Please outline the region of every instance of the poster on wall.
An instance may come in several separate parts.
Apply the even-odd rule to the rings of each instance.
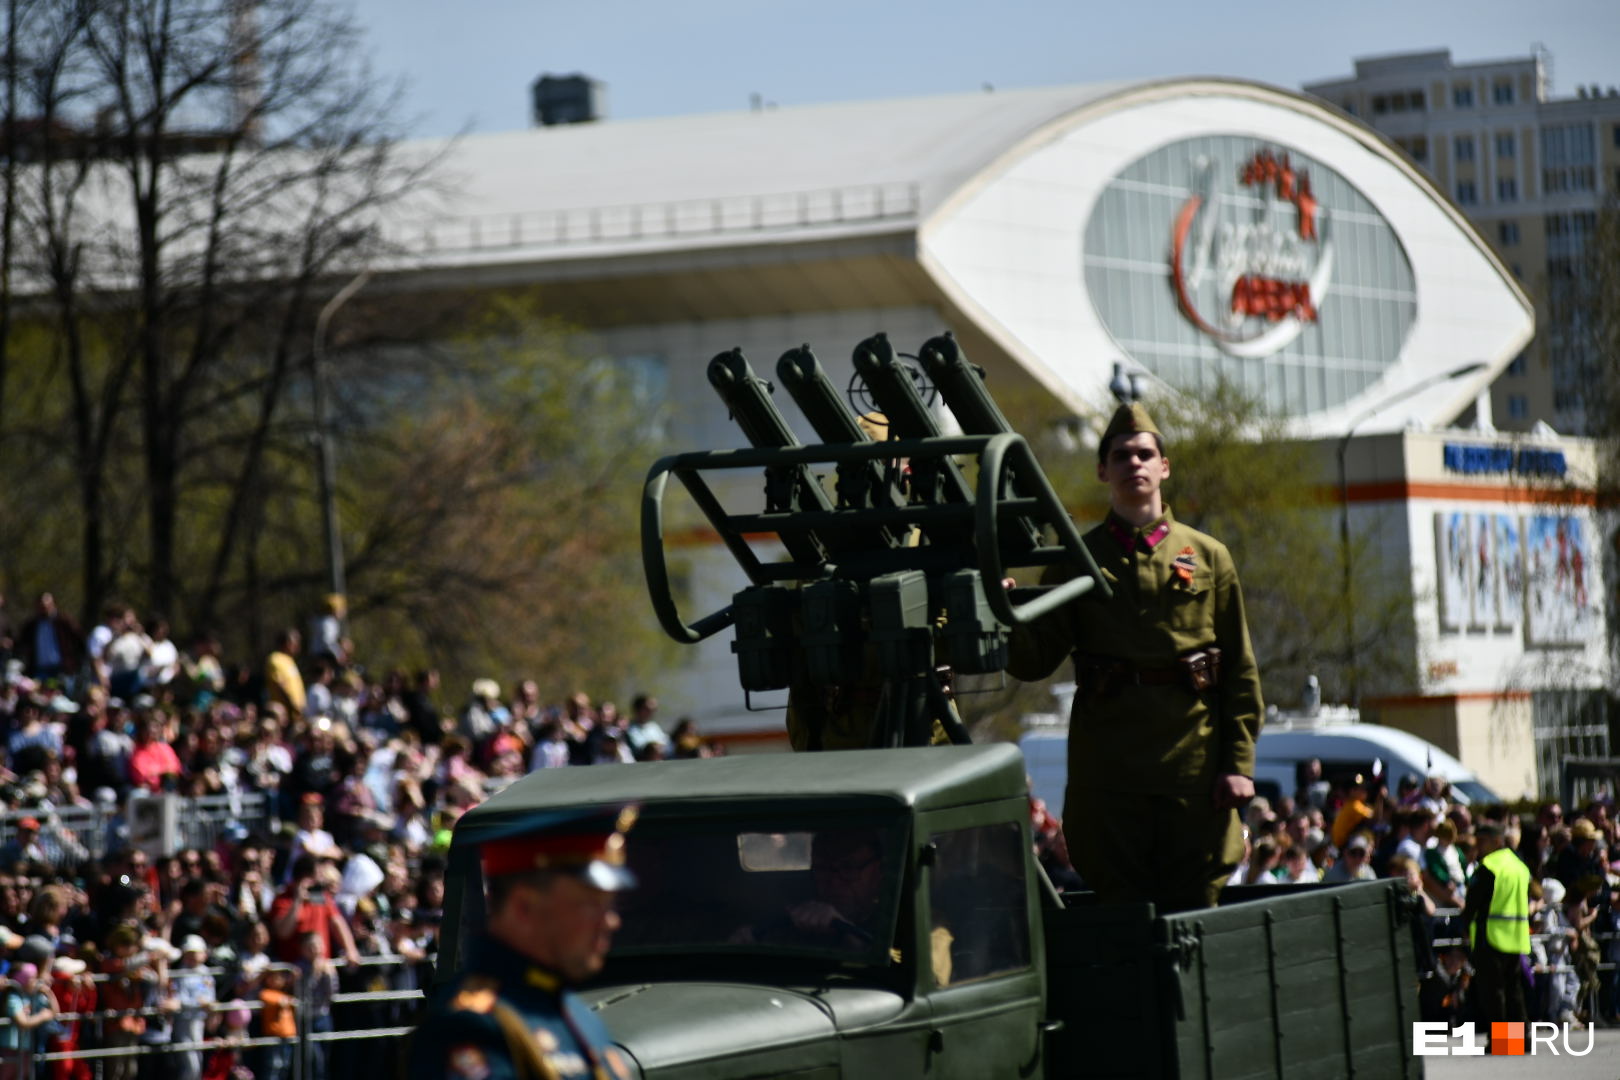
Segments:
[[[1528,519],[1525,531],[1527,592],[1526,613],[1526,641],[1533,645],[1583,644],[1591,628],[1591,555],[1581,520],[1567,516],[1537,515]]]
[[[1500,514],[1494,516],[1495,575],[1497,623],[1499,629],[1514,629],[1520,624],[1524,606],[1525,587],[1520,523],[1515,516]]]
[[[1499,606],[1496,584],[1497,571],[1495,562],[1494,531],[1494,515],[1471,514],[1467,516],[1469,530],[1468,568],[1470,575],[1471,617],[1470,628],[1484,630],[1493,629],[1497,623]]]
[[[1440,626],[1443,631],[1461,631],[1467,626],[1470,616],[1470,515],[1454,512],[1438,512],[1435,518],[1437,546],[1437,588]]]

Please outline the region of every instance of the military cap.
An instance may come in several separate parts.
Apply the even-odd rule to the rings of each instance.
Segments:
[[[1099,445],[1106,448],[1114,437],[1122,435],[1131,435],[1145,432],[1157,436],[1162,442],[1163,436],[1141,403],[1122,404],[1118,407],[1103,434]]]
[[[636,887],[635,875],[625,866],[625,834],[636,820],[638,806],[623,804],[589,808],[573,808],[537,815],[527,815],[473,841],[478,845],[484,874],[488,878],[542,870],[576,875],[590,885],[609,893]]]

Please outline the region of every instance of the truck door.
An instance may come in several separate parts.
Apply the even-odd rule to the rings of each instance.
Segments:
[[[927,904],[924,909],[927,949],[918,977],[931,1003],[933,1018],[927,1076],[972,1079],[1001,1075],[1040,1076],[1042,983],[1031,920],[1038,917],[1028,880],[1030,843],[1027,806],[1023,799],[1008,802],[1006,810],[1019,816],[986,822],[986,806],[931,815],[926,827],[930,848],[925,850]]]

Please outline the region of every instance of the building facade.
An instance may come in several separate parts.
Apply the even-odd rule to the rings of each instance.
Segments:
[[[1420,728],[1511,795],[1536,783],[1533,695],[1577,684],[1589,692],[1607,677],[1599,657],[1578,676],[1545,661],[1576,649],[1504,621],[1496,576],[1477,630],[1472,609],[1456,631],[1436,611],[1438,513],[1480,516],[1487,555],[1497,550],[1496,518],[1518,515],[1517,548],[1502,540],[1502,559],[1522,565],[1532,503],[1425,473],[1452,441],[1494,445],[1492,432],[1458,432],[1533,338],[1534,307],[1508,266],[1430,175],[1363,123],[1314,98],[1238,79],[1173,79],[558,127],[466,138],[451,148],[448,169],[463,179],[450,199],[389,223],[403,256],[380,287],[437,292],[539,286],[554,311],[585,329],[593,351],[632,365],[661,391],[675,450],[739,447],[743,439],[703,376],[714,355],[739,346],[766,378],[782,351],[809,342],[840,386],[851,376],[851,347],[881,329],[906,352],[948,328],[1002,399],[1039,393],[1079,418],[1105,415],[1116,364],[1139,374],[1155,393],[1201,394],[1225,379],[1287,417],[1296,436],[1331,449],[1346,439],[1346,510],[1355,529],[1372,534],[1418,597],[1409,636],[1421,678],[1402,699],[1376,703],[1382,717]],[[665,704],[719,733],[781,732],[781,712],[745,709],[727,633],[688,649],[686,663],[656,681]],[[723,608],[746,581],[725,550],[691,517],[670,557],[687,623]],[[1579,441],[1537,435],[1525,449],[1576,459]],[[741,477],[725,497],[759,501],[759,477]],[[1589,539],[1582,572],[1595,574],[1601,546]],[[809,432],[790,400],[778,400],[791,425]],[[1513,703],[1506,714],[1479,702]]]
[[[1583,397],[1591,358],[1581,331],[1579,267],[1605,200],[1620,191],[1620,87],[1582,86],[1573,96],[1553,97],[1550,54],[1464,64],[1454,63],[1448,49],[1356,60],[1352,77],[1309,83],[1304,89],[1361,120],[1398,145],[1476,223],[1537,304],[1539,334],[1529,349],[1513,363],[1491,392],[1494,424],[1523,432],[1542,420],[1560,431],[1589,432]]]

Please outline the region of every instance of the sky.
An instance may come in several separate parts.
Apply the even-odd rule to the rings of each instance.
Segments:
[[[572,0],[339,0],[350,4],[366,34],[372,63],[379,76],[405,79],[405,123],[417,137],[519,129],[529,125],[528,86],[539,74],[585,74],[606,84],[609,119],[745,110],[753,94],[781,106],[1168,76],[1227,74],[1296,89],[1304,82],[1349,75],[1355,57],[1450,47],[1456,62],[1526,56],[1537,43],[1551,51],[1554,95],[1573,96],[1577,84],[1620,85],[1620,0],[1350,0],[1336,4],[1258,0],[842,0]]]

